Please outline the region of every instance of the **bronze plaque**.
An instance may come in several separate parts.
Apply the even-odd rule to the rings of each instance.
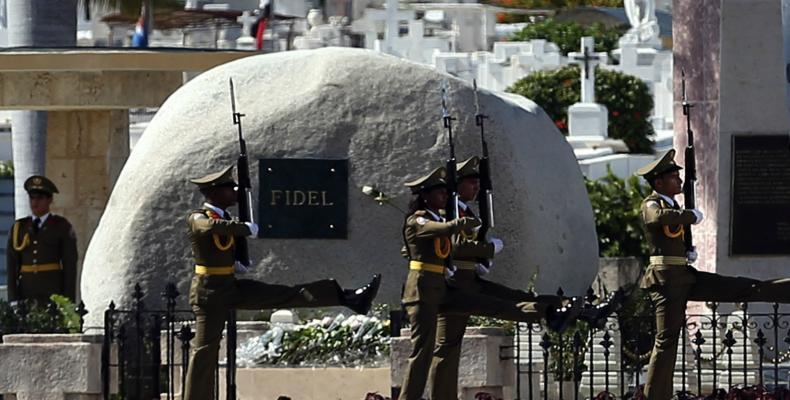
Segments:
[[[732,136],[732,187],[731,198],[730,255],[783,255],[790,254],[790,138],[785,135],[756,135],[752,136]]]
[[[260,237],[269,238],[306,238],[343,239],[347,238],[348,192],[348,160],[304,159],[259,159],[260,190],[259,195],[259,213]]]

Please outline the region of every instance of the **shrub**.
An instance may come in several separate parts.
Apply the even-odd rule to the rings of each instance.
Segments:
[[[650,137],[655,133],[648,119],[653,107],[653,98],[646,84],[640,78],[614,71],[605,70],[598,68],[595,75],[596,101],[607,107],[608,113],[608,133],[610,137],[623,140],[632,153],[652,153],[652,144]],[[568,66],[557,70],[535,72],[516,82],[505,91],[525,96],[540,105],[563,133],[568,135],[568,108],[580,100],[580,69],[576,66]]]
[[[611,58],[611,51],[618,47],[619,38],[625,33],[627,27],[623,26],[610,28],[599,22],[586,26],[573,22],[561,22],[550,18],[542,21],[531,23],[520,32],[515,34],[512,39],[516,41],[528,41],[534,39],[543,39],[555,43],[565,56],[570,52],[576,52],[580,51],[581,38],[585,36],[593,36],[595,43],[595,51],[608,53]]]
[[[650,188],[645,184],[641,183],[637,176],[632,176],[627,181],[615,176],[610,169],[606,176],[597,180],[585,180],[590,201],[593,209],[599,245],[599,255],[603,257],[638,257],[643,262],[647,261],[649,249],[644,237],[644,228],[641,218],[641,202],[650,192]]]

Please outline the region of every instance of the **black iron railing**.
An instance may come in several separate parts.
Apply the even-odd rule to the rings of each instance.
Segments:
[[[104,339],[102,351],[102,391],[104,399],[109,399],[112,391],[117,391],[120,398],[127,399],[158,398],[175,399],[179,387],[184,388],[189,361],[190,341],[194,338],[193,327],[195,318],[192,311],[175,309],[179,294],[174,283],[168,283],[162,294],[165,310],[148,309],[142,299],[146,296],[138,283],[134,289],[131,310],[119,310],[112,301],[104,315]],[[117,381],[117,387],[111,387],[111,381]],[[165,347],[163,352],[162,341]]]
[[[790,399],[790,353],[787,349],[790,344],[790,314],[779,312],[779,304],[772,304],[768,312],[752,312],[748,303],[734,304],[731,311],[721,312],[719,303],[707,303],[705,312],[685,315],[685,329],[681,331],[674,380],[674,384],[678,399],[741,399]],[[654,331],[653,325],[654,315],[611,317],[603,329],[572,329],[561,335],[547,331],[539,324],[519,324],[515,337],[516,386],[517,400],[640,398],[652,350]],[[588,296],[588,304],[592,303],[594,296]]]

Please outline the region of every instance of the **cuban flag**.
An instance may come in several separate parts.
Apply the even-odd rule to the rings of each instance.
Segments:
[[[132,37],[132,47],[143,48],[148,48],[148,37],[149,27],[148,14],[144,1],[141,10],[141,14],[135,27],[135,31]]]

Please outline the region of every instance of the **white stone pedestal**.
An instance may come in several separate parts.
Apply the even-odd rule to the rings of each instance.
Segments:
[[[492,327],[475,327],[467,329],[463,340],[459,370],[459,385],[458,390],[459,398],[463,400],[474,400],[475,393],[484,392],[491,394],[496,398],[511,398],[512,387],[515,382],[515,366],[512,359],[503,360],[501,356],[507,351],[505,346],[513,346],[513,337],[506,334],[503,329]],[[400,386],[407,367],[407,360],[411,350],[411,344],[409,338],[410,333],[409,329],[403,329],[400,337],[392,337],[391,348],[391,377],[393,386]]]
[[[24,400],[63,400],[67,399],[94,400],[101,400],[101,357],[102,335],[64,334],[20,334],[18,335],[5,335],[3,339],[4,343],[0,344],[0,392],[5,399]]]
[[[570,136],[600,136],[601,140],[605,139],[609,135],[607,134],[608,120],[608,111],[606,107],[600,104],[594,103],[577,103],[568,108],[569,126]]]

